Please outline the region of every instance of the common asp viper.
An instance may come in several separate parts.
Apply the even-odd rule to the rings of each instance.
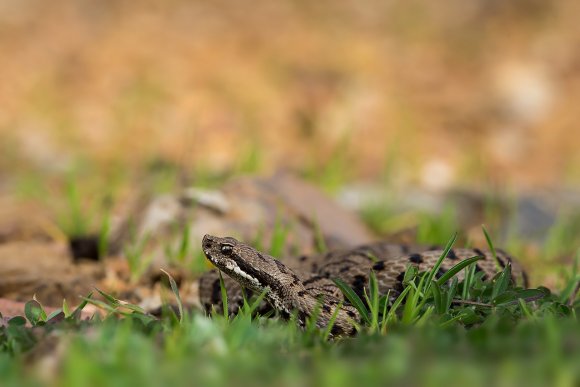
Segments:
[[[234,312],[243,302],[242,287],[258,294],[265,292],[265,300],[286,319],[296,312],[297,322],[303,327],[310,316],[316,316],[316,326],[326,327],[334,316],[335,320],[331,332],[332,336],[351,335],[356,333],[355,324],[361,321],[357,310],[347,302],[333,280],[340,279],[350,286],[361,298],[372,269],[376,274],[380,294],[396,294],[402,292],[404,274],[409,266],[415,266],[420,271],[425,271],[433,267],[444,251],[436,248],[378,242],[346,250],[336,251],[310,257],[300,257],[283,263],[279,260],[233,238],[205,235],[202,242],[202,249],[210,262],[229,277],[224,277],[230,312]],[[450,250],[439,269],[439,276],[462,260],[476,256],[484,257],[476,263],[476,271],[482,271],[485,279],[496,274],[498,266],[491,252],[483,249],[459,248]],[[200,297],[202,305],[209,310],[213,305],[221,308],[221,289],[218,272],[212,271],[203,275],[200,281]],[[526,275],[517,262],[502,251],[496,251],[497,261],[502,268],[511,263],[513,281],[527,285]],[[461,280],[464,272],[460,272],[457,276]]]

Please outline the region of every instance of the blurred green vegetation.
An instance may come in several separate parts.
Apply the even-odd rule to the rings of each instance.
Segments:
[[[577,365],[580,360],[580,327],[576,319],[548,318],[524,321],[515,326],[497,316],[470,330],[455,325],[442,328],[429,323],[422,327],[393,326],[383,336],[364,334],[338,342],[326,342],[306,335],[293,326],[276,320],[241,318],[229,322],[217,315],[210,319],[197,314],[185,319],[180,326],[147,326],[137,317],[128,317],[121,321],[113,319],[83,327],[77,334],[68,329],[58,335],[64,346],[63,351],[57,355],[57,369],[39,369],[35,372],[26,371],[23,357],[0,353],[0,371],[3,386],[47,385],[58,386],[106,386],[134,384],[152,386],[169,383],[173,385],[315,385],[329,386],[403,384],[416,385],[484,386],[489,385],[576,386],[580,377]]]

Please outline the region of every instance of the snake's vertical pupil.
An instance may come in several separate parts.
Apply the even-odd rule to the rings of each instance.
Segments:
[[[220,248],[221,252],[226,255],[230,255],[233,251],[233,246],[229,244],[222,244]]]

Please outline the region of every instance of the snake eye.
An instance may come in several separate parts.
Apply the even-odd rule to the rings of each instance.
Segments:
[[[233,250],[233,246],[229,244],[222,244],[220,248],[220,249],[223,254],[228,255],[232,254]]]

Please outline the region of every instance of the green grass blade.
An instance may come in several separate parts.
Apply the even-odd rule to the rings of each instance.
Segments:
[[[369,278],[369,292],[367,293],[366,287],[364,290],[364,295],[370,310],[371,320],[371,329],[378,329],[379,303],[379,296],[378,281],[375,272],[371,270]]]
[[[120,303],[118,299],[117,299],[111,295],[97,288],[95,288],[99,294],[101,294],[109,304],[115,306],[119,306]]]
[[[124,301],[120,301],[119,303],[119,307],[122,307],[130,310],[136,313],[141,314],[147,314],[144,309],[138,306]]]
[[[389,302],[391,290],[389,289],[387,293],[384,297],[385,298],[385,302],[383,303],[382,314],[382,319],[380,329],[380,333],[382,334],[386,334],[388,320],[387,318],[388,314],[387,310]]]
[[[262,292],[249,306],[249,308],[248,312],[250,315],[254,313],[254,312],[262,302],[267,294],[270,290],[269,288],[265,288]]]
[[[65,318],[67,318],[71,316],[71,313],[70,308],[65,298],[63,301],[62,310],[65,315]]]
[[[130,314],[129,312],[125,312],[120,310],[116,307],[112,307],[111,305],[107,303],[102,301],[89,298],[81,297],[84,300],[88,303],[105,310],[111,313],[112,314],[116,314],[124,316],[129,316]]]
[[[572,305],[576,297],[577,297],[580,284],[580,276],[578,272],[578,269],[580,265],[580,248],[576,254],[571,270],[569,270],[569,274],[564,276],[567,278],[564,288],[560,293],[559,298],[560,302],[565,303]]]
[[[223,314],[225,319],[228,320],[229,318],[229,314],[228,299],[227,292],[223,278],[222,274],[220,270],[218,270],[221,294],[223,309]]]
[[[494,299],[500,295],[508,289],[512,279],[511,274],[511,265],[508,263],[506,266],[496,277],[492,291],[492,299]]]
[[[454,317],[441,323],[439,326],[439,327],[443,328],[449,326],[462,318],[462,314],[459,314]]]
[[[315,331],[317,327],[317,325],[318,319],[322,310],[323,300],[319,299],[314,309],[310,315],[305,322],[305,331],[307,335],[312,335]]]
[[[496,268],[498,271],[501,270],[502,266],[499,261],[494,245],[492,242],[491,238],[485,226],[486,225],[482,225],[482,230],[486,239],[487,243],[489,247],[493,257],[496,264]]]
[[[82,312],[82,311],[86,306],[88,304],[88,300],[92,299],[93,294],[91,291],[83,301],[75,309],[70,316],[71,320],[76,320],[80,319]]]
[[[328,340],[332,331],[332,329],[336,321],[339,312],[342,307],[343,303],[341,301],[335,309],[330,319],[324,332],[323,337],[324,340]]]
[[[359,312],[359,313],[367,325],[371,325],[371,321],[369,317],[369,311],[366,307],[363,302],[360,298],[352,289],[348,284],[339,279],[334,279],[335,284],[337,285],[343,294],[348,300]]]
[[[183,322],[184,315],[184,311],[182,301],[180,296],[178,287],[175,281],[171,275],[166,271],[162,269],[160,270],[167,275],[170,285],[171,289],[175,296],[177,304],[178,304],[179,316],[179,323],[182,324]]]
[[[470,265],[472,266],[468,266],[465,270],[465,277],[463,282],[462,295],[462,299],[467,300],[470,298],[470,290],[474,280],[476,266],[474,265]]]
[[[528,306],[524,300],[520,298],[518,298],[518,302],[521,309],[523,313],[527,318],[532,319],[533,319],[533,315]]]
[[[446,283],[450,279],[466,267],[480,260],[485,258],[481,256],[476,256],[464,260],[455,265],[441,276],[440,278],[435,281],[438,285],[442,285]]]
[[[413,321],[414,317],[418,312],[417,301],[417,290],[414,283],[410,283],[409,286],[410,290],[407,299],[407,301],[403,307],[403,313],[402,311],[401,321],[405,324],[409,324]]]
[[[539,300],[543,298],[547,295],[546,291],[541,289],[523,289],[518,291],[507,291],[500,294],[496,297],[492,299],[492,303],[496,306],[503,306],[518,303],[520,299],[525,302],[529,302]]]
[[[443,261],[447,256],[449,252],[454,244],[457,238],[458,234],[456,232],[448,242],[443,252],[434,266],[428,273],[425,283],[425,287],[424,291],[426,292],[430,286],[431,282],[438,271]]]
[[[437,313],[441,314],[445,312],[445,304],[443,303],[443,299],[441,291],[439,287],[440,286],[437,282],[433,282],[431,285],[431,290],[434,300],[435,307]]]
[[[417,320],[415,324],[419,327],[421,327],[425,325],[429,319],[435,309],[434,306],[429,306],[425,311]]]
[[[458,281],[457,277],[454,277],[450,286],[447,292],[447,296],[446,301],[445,310],[449,310],[451,306],[454,297],[457,291],[459,281]]]

